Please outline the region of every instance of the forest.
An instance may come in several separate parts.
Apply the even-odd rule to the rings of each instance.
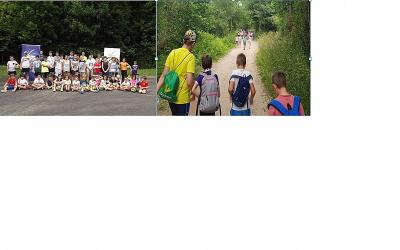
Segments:
[[[185,1],[167,0],[160,0],[158,6],[158,46],[160,59],[158,72],[160,72],[168,52],[173,49],[181,46],[181,40],[184,33],[188,28],[194,30],[198,36],[194,53],[198,64],[202,54],[208,53],[215,59],[222,57],[235,46],[234,41],[235,34],[242,28],[253,31],[259,44],[257,63],[260,75],[270,95],[274,95],[271,84],[271,78],[274,71],[279,70],[286,72],[288,80],[289,91],[301,97],[306,115],[310,115],[310,2],[305,0],[286,1],[270,0],[189,0]]]
[[[138,60],[142,67],[154,67],[155,45],[155,18],[156,6],[155,2],[139,2],[135,1],[125,2],[99,1],[50,1],[8,2],[0,1],[0,52],[3,58],[2,63],[8,60],[9,55],[20,56],[20,44],[40,44],[45,52],[54,51],[67,52],[71,50],[79,52],[83,51],[95,54],[102,53],[104,47],[112,47],[121,48],[121,55],[130,60]]]

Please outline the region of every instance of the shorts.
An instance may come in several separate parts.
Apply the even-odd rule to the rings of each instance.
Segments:
[[[250,109],[244,110],[240,110],[240,111],[232,109],[231,108],[230,115],[233,116],[251,116],[251,112]]]
[[[190,103],[185,104],[181,104],[169,103],[170,109],[172,113],[173,116],[188,116],[190,108]]]
[[[55,68],[49,68],[49,72],[52,73],[56,72],[55,71]]]
[[[41,75],[41,72],[37,72],[35,71],[34,75],[36,76]]]
[[[7,90],[14,90],[15,86],[16,85],[7,85]]]
[[[44,72],[42,73],[43,77],[43,78],[47,78],[49,74],[49,72]]]
[[[16,75],[16,71],[9,71],[8,74],[9,75],[13,74]]]
[[[29,73],[30,69],[28,68],[22,68],[21,72],[24,73]]]

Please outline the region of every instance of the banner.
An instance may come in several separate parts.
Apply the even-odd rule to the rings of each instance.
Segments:
[[[40,45],[22,44],[21,47],[21,58],[24,56],[25,52],[29,55],[27,56],[30,57],[30,61],[32,62],[37,55],[40,55]],[[29,81],[33,81],[34,79],[34,75],[33,68],[31,68],[29,76]]]
[[[104,48],[104,56],[109,57],[113,57],[118,58],[119,61],[120,59],[120,49],[118,48]]]

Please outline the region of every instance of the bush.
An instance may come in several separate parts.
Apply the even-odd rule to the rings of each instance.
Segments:
[[[275,71],[284,71],[287,77],[287,89],[294,95],[300,96],[306,115],[310,115],[310,68],[309,55],[305,55],[304,51],[298,46],[288,37],[283,37],[279,32],[271,32],[261,35],[258,40],[259,42],[259,51],[257,57],[257,63],[261,77],[269,93],[274,93],[271,82],[272,76]]]

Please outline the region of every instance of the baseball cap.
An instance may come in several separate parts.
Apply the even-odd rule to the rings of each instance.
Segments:
[[[183,39],[185,40],[183,41],[187,41],[194,42],[196,41],[196,33],[194,31],[190,30],[186,31],[186,32]]]

